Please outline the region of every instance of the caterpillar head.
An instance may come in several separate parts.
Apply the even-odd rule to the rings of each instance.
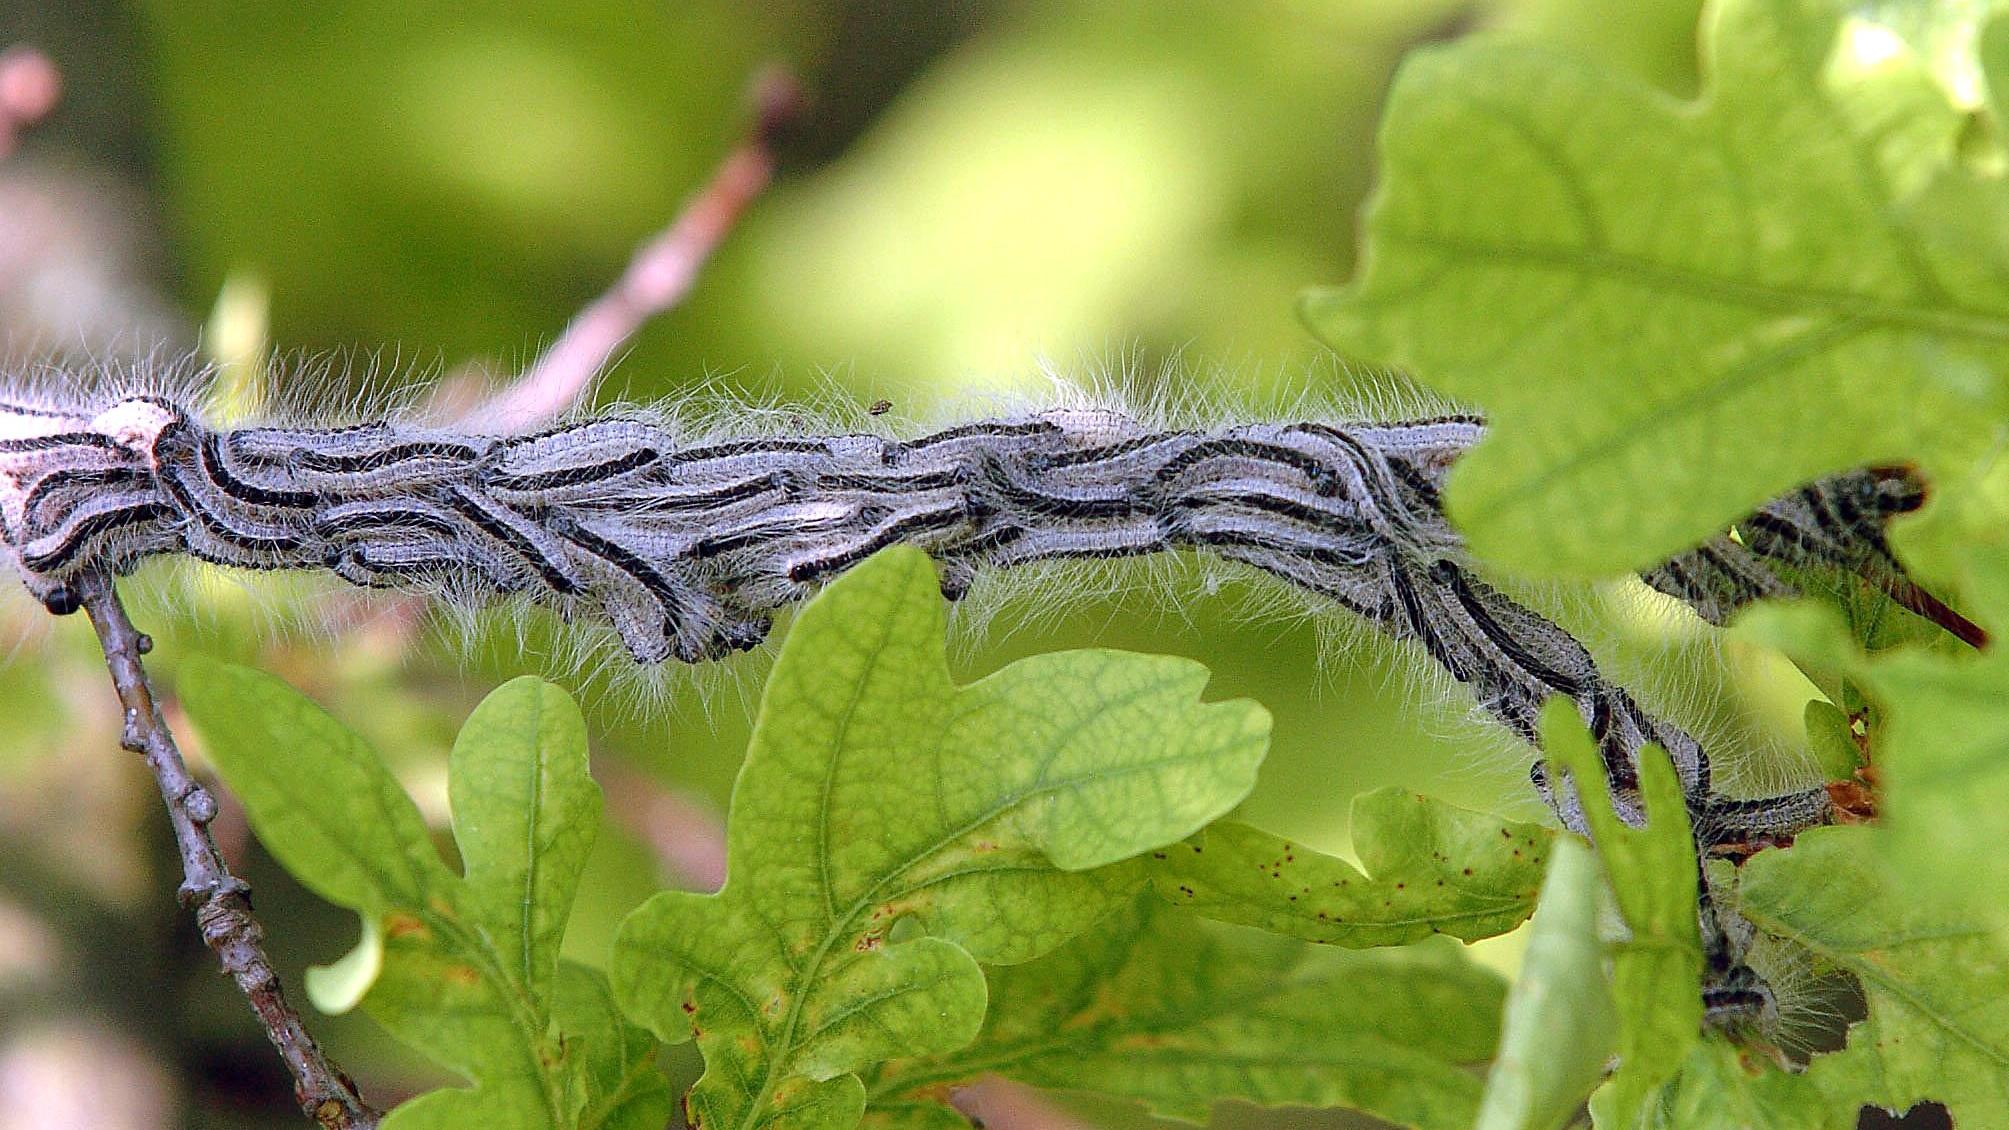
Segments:
[[[131,395],[118,400],[91,419],[90,430],[111,440],[127,450],[151,458],[152,448],[164,431],[186,419],[182,411],[164,398],[150,395]]]
[[[170,547],[173,514],[155,487],[157,447],[163,435],[184,422],[185,414],[171,402],[154,395],[129,395],[96,410],[26,404],[0,404],[0,525],[5,525],[5,560],[21,575],[31,593],[53,614],[75,612],[79,603],[72,582],[79,569],[94,559],[119,572],[145,553]]]
[[[1706,975],[1702,993],[1705,1026],[1733,1036],[1752,1036],[1768,1034],[1776,1028],[1780,1017],[1775,993],[1763,978],[1747,964],[1738,962],[1722,972]]]

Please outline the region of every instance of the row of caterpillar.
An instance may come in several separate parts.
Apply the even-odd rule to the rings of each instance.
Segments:
[[[1398,421],[1306,421],[1160,430],[1114,409],[1063,408],[975,422],[904,438],[858,433],[686,437],[668,423],[637,413],[578,420],[530,435],[489,436],[376,421],[332,428],[213,428],[171,396],[128,395],[87,407],[0,402],[0,516],[9,557],[36,598],[58,614],[76,608],[74,580],[87,569],[124,572],[151,555],[184,555],[244,569],[324,569],[357,586],[424,589],[464,603],[520,594],[569,616],[608,623],[638,663],[701,662],[761,644],[774,611],[806,598],[818,584],[891,544],[918,545],[941,565],[945,596],[960,597],[977,571],[1073,558],[1107,559],[1192,549],[1246,565],[1347,609],[1392,637],[1412,642],[1469,689],[1486,712],[1531,744],[1547,697],[1570,697],[1599,743],[1622,817],[1641,822],[1636,756],[1650,742],[1671,754],[1702,852],[1719,843],[1774,840],[1830,817],[1829,797],[1819,787],[1760,799],[1730,799],[1713,788],[1708,754],[1687,731],[1647,714],[1625,690],[1607,681],[1577,638],[1480,580],[1443,515],[1439,494],[1453,461],[1483,436],[1483,421],[1467,414]],[[1770,503],[1737,529],[1642,575],[1716,623],[1748,601],[1789,591],[1767,563],[1823,564],[1886,577],[1902,577],[1882,538],[1886,519],[1921,503],[1922,486],[1902,469],[1840,474]],[[1713,912],[1701,891],[1712,1015],[1742,1017],[1770,1006],[1764,987],[1742,964],[1740,932]],[[1551,787],[1537,761],[1534,783],[1568,828],[1586,830],[1572,789]]]

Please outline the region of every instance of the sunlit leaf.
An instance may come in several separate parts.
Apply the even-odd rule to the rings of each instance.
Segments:
[[[1576,1114],[1600,1079],[1616,1039],[1618,1023],[1603,967],[1604,951],[1597,930],[1598,897],[1603,884],[1596,855],[1578,839],[1562,836],[1554,844],[1521,971],[1507,997],[1498,1055],[1488,1075],[1476,1130],[1557,1130]]]
[[[1868,735],[1881,831],[1877,844],[1905,888],[1933,900],[1957,902],[2009,929],[2009,856],[2000,847],[2009,837],[2009,658],[1998,644],[1979,654],[1910,647],[1865,656],[1830,611],[1812,603],[1755,609],[1737,625],[1742,635],[1782,649],[1809,668],[1839,673],[1870,696],[1878,706],[1876,729]],[[1984,621],[1997,628],[2009,622],[2009,554],[1968,553],[1969,573]]]
[[[1621,822],[1611,803],[1603,759],[1573,705],[1557,697],[1544,709],[1543,745],[1554,762],[1568,769],[1625,925],[1625,936],[1614,948],[1611,989],[1618,1020],[1618,1070],[1594,1099],[1593,1109],[1604,1126],[1635,1125],[1651,1093],[1675,1074],[1697,1040],[1702,1023],[1701,978],[1703,963],[1697,920],[1698,865],[1683,795],[1669,759],[1656,745],[1644,748],[1637,760],[1648,825],[1638,829]]]
[[[1208,918],[1247,925],[1316,942],[1354,947],[1401,945],[1440,933],[1470,941],[1503,933],[1521,924],[1534,908],[1553,831],[1546,828],[1460,809],[1399,789],[1383,789],[1355,799],[1351,822],[1354,846],[1368,874],[1342,860],[1237,823],[1218,824],[1186,842],[1153,854],[1152,883],[1161,896]]]
[[[950,1051],[970,1041],[984,1018],[985,982],[976,962],[1019,963],[1054,948],[1121,905],[1145,879],[1138,854],[1181,839],[1246,795],[1267,744],[1268,716],[1251,702],[1200,703],[1208,672],[1193,661],[1101,651],[1064,652],[1021,661],[965,687],[952,683],[945,658],[945,606],[931,562],[906,548],[881,554],[833,583],[795,622],[770,681],[728,819],[729,881],[718,895],[663,893],[623,923],[610,969],[622,1005],[666,1039],[696,1038],[707,1067],[687,1106],[703,1127],[847,1127],[861,1116],[865,1092],[855,1073],[885,1059]],[[893,928],[904,920],[921,937],[898,941]]]
[[[1632,1120],[1616,1121],[1601,1112],[1596,1124],[1600,1130],[1614,1130],[1622,1126],[1651,1130],[1715,1130],[1732,1127],[1772,1130],[1846,1130],[1855,1126],[1854,1110],[1836,1111],[1804,1074],[1789,1072],[1759,1055],[1747,1055],[1720,1035],[1696,1043],[1673,1082],[1661,1090],[1651,1105],[1631,1112]]]
[[[580,713],[563,690],[530,677],[496,689],[471,715],[454,745],[448,772],[455,836],[466,873],[456,875],[441,859],[417,810],[375,754],[353,733],[277,678],[241,667],[191,660],[179,684],[183,703],[201,731],[210,760],[243,804],[262,842],[304,885],[365,918],[365,941],[340,972],[321,975],[318,997],[360,998],[364,1011],[400,1038],[475,1085],[430,1092],[399,1106],[383,1123],[394,1130],[475,1125],[532,1130],[661,1125],[671,1105],[646,1038],[607,1009],[581,1007],[597,974],[561,966],[557,955],[581,869],[598,828],[601,797],[587,770],[587,745]]]
[[[1649,564],[1695,544],[1768,498],[1832,470],[1911,458],[1948,478],[1994,444],[2009,349],[2009,209],[1996,182],[1959,157],[1965,114],[1903,37],[1842,0],[1723,0],[1703,22],[1703,90],[1692,104],[1535,43],[1479,35],[1415,54],[1393,89],[1381,136],[1382,184],[1368,218],[1364,268],[1350,287],[1309,297],[1306,317],[1327,340],[1352,357],[1394,363],[1488,413],[1493,435],[1458,464],[1447,498],[1452,515],[1481,555],[1535,573],[1608,574]]]
[[[944,1105],[949,1088],[990,1073],[1050,1088],[1087,1090],[1139,1100],[1158,1115],[1203,1122],[1215,1100],[1239,1099],[1263,1105],[1351,1106],[1404,1126],[1467,1130],[1478,1106],[1479,1077],[1468,1069],[1490,1058],[1498,1030],[1502,982],[1447,943],[1355,953],[1209,925],[1145,898],[1039,961],[990,971],[990,1012],[976,1040],[952,1053],[890,1063],[870,1079],[868,1123],[875,1128],[964,1123]]]
[[[1761,928],[1790,939],[1859,978],[1868,1002],[1868,1018],[1851,1029],[1845,1052],[1816,1058],[1809,1075],[1844,1115],[1867,1102],[1900,1112],[1925,1099],[1946,1103],[1959,1127],[2009,1125],[2009,943],[1986,922],[1916,897],[1894,881],[1877,853],[1877,829],[1859,826],[1815,829],[1802,834],[1790,850],[1763,852],[1745,864],[1740,884],[1741,907]]]

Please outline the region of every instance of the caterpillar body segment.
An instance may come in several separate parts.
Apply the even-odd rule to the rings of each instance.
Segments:
[[[1702,744],[1607,680],[1577,638],[1480,579],[1442,513],[1439,496],[1454,460],[1484,434],[1478,417],[1455,415],[1407,421],[1318,420],[1162,430],[1110,409],[1066,408],[964,424],[900,439],[873,434],[697,436],[638,413],[579,420],[526,436],[463,434],[378,421],[338,428],[215,428],[168,397],[116,398],[95,411],[0,403],[0,518],[7,556],[34,595],[56,613],[77,607],[72,583],[87,570],[127,571],[149,555],[179,554],[243,568],[323,570],[357,586],[426,590],[455,599],[515,596],[612,627],[637,663],[702,662],[760,645],[775,613],[876,551],[898,543],[921,547],[942,565],[944,595],[958,598],[979,571],[1070,559],[1108,559],[1188,550],[1236,561],[1352,611],[1391,637],[1411,643],[1468,688],[1486,713],[1532,744],[1543,703],[1557,693],[1572,700],[1598,743],[1621,817],[1642,822],[1637,756],[1651,742],[1670,753],[1702,854],[1715,844],[1773,841],[1831,817],[1822,788],[1746,801],[1717,794]],[[1735,529],[1642,575],[1718,624],[1741,604],[1791,591],[1770,564],[1839,566],[1898,585],[1903,573],[1883,541],[1883,523],[1923,498],[1917,479],[1899,468],[1840,474],[1768,504]],[[1701,902],[1714,986],[1727,1003],[1750,999],[1737,931],[1717,921],[1705,891]],[[1535,767],[1533,783],[1568,828],[1588,830],[1573,789]]]
[[[1665,747],[1713,836],[1782,834],[1819,811],[1810,799],[1782,807],[1782,817],[1711,803],[1707,756],[1684,731],[1648,717],[1568,632],[1485,584],[1464,559],[1437,499],[1452,462],[1484,433],[1476,416],[1443,416],[1411,421],[1257,423],[1215,429],[1155,430],[1116,411],[1072,408],[959,425],[904,439],[862,434],[685,438],[643,415],[580,420],[528,436],[463,435],[376,422],[344,427],[214,429],[164,396],[118,398],[94,413],[0,405],[0,506],[9,554],[36,596],[60,604],[66,583],[87,567],[123,571],[148,555],[180,553],[251,569],[325,569],[355,584],[531,597],[612,626],[637,662],[703,661],[758,644],[775,610],[805,598],[816,585],[890,544],[916,544],[943,563],[951,597],[975,571],[1067,558],[1104,559],[1190,549],[1236,560],[1343,605],[1428,654],[1510,730],[1532,740],[1540,704],[1553,693],[1572,698],[1603,748],[1623,804],[1637,778],[1632,759],[1646,741]],[[1839,475],[1766,505],[1737,529],[1643,574],[1717,623],[1744,602],[1789,591],[1766,561],[1825,563],[1902,575],[1881,537],[1885,518],[1916,506],[1922,492],[1906,472],[1884,469]],[[1572,802],[1537,783],[1572,824]]]

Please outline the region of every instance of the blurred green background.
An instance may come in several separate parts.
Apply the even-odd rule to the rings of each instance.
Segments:
[[[1128,373],[1175,396],[1269,404],[1379,383],[1371,368],[1317,348],[1291,312],[1299,289],[1349,275],[1358,210],[1373,181],[1372,133],[1389,76],[1407,50],[1463,34],[1537,35],[1691,93],[1697,4],[1688,0],[880,0],[242,3],[0,3],[0,44],[35,43],[63,68],[64,103],[0,168],[0,343],[16,355],[62,351],[106,358],[191,347],[229,283],[232,328],[254,325],[265,302],[280,369],[331,397],[471,372],[506,378],[619,272],[634,246],[666,222],[745,128],[748,77],[772,60],[794,68],[812,103],[784,151],[782,176],[713,260],[688,303],[647,326],[606,382],[605,399],[677,397],[712,388],[790,399],[842,394],[925,417],[937,402],[1040,389],[1046,370],[1083,377]],[[0,622],[10,655],[0,674],[0,1127],[296,1127],[283,1074],[171,897],[176,875],[150,780],[115,744],[115,708],[82,623],[53,623],[11,592]],[[958,653],[970,676],[1032,651],[1095,644],[1198,656],[1216,670],[1213,695],[1256,697],[1276,714],[1276,744],[1246,818],[1342,850],[1349,797],[1389,782],[1520,815],[1537,811],[1518,756],[1465,720],[1466,703],[1377,646],[1321,645],[1321,625],[1254,615],[1231,594],[1178,599],[1096,588],[1052,611],[1047,600],[1011,607]],[[443,816],[446,741],[480,693],[514,672],[553,670],[504,630],[463,651],[442,644],[399,605],[159,568],[140,578],[138,618],[161,639],[155,663],[171,686],[176,656],[197,649],[277,670],[380,743],[431,816]],[[764,667],[757,661],[657,689],[563,677],[584,696],[611,805],[567,949],[597,964],[620,915],[662,883],[701,883]],[[1618,666],[1709,706],[1708,727],[1760,752],[1795,743],[1803,688],[1768,658],[1721,647],[1635,590],[1616,586],[1571,599]],[[289,983],[354,942],[355,921],[307,896],[264,858],[228,811],[218,833],[258,890],[258,905]],[[384,1102],[443,1081],[357,1017],[313,1022],[371,1096]],[[1343,1124],[1326,1116],[1223,1109],[1232,1125]],[[1141,1121],[1118,1107],[1078,1115],[1106,1125]]]

